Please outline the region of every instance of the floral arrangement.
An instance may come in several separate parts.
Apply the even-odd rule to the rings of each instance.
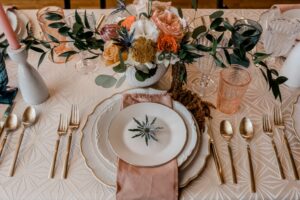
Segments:
[[[47,19],[54,22],[49,24],[52,28],[57,28],[59,33],[69,39],[65,41],[61,41],[51,35],[47,35],[52,41],[45,41],[34,36],[31,30],[27,27],[28,36],[21,41],[29,49],[41,54],[38,64],[41,64],[47,53],[53,54],[53,49],[62,43],[71,43],[76,48],[58,55],[66,58],[66,62],[74,55],[84,51],[89,51],[93,56],[85,59],[94,59],[102,57],[107,66],[112,66],[115,75],[100,74],[95,80],[96,84],[106,88],[113,87],[119,87],[128,77],[127,72],[134,72],[134,79],[142,83],[145,82],[153,77],[162,75],[170,65],[172,68],[172,72],[173,80],[171,89],[175,90],[186,82],[187,75],[186,68],[189,64],[194,63],[203,56],[202,53],[206,52],[214,58],[216,64],[221,67],[225,67],[231,64],[238,64],[247,68],[252,63],[259,68],[275,98],[281,99],[280,89],[279,85],[284,83],[288,78],[279,75],[275,69],[269,68],[264,60],[270,55],[263,52],[255,52],[254,50],[261,33],[257,28],[253,27],[243,32],[240,25],[234,24],[230,24],[223,16],[223,11],[217,11],[209,15],[212,23],[208,26],[193,26],[195,20],[199,19],[196,0],[192,0],[192,4],[195,10],[194,18],[187,20],[183,17],[182,9],[172,7],[170,2],[163,2],[148,0],[140,0],[131,5],[125,5],[124,0],[118,0],[118,6],[107,18],[105,23],[100,30],[92,29],[88,22],[85,11],[83,20],[75,10],[76,22],[70,26],[63,22],[56,22],[63,17],[54,13],[48,13]],[[7,44],[0,44],[0,49],[5,49]]]

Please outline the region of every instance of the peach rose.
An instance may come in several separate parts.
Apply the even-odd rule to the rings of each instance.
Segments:
[[[104,60],[106,65],[112,65],[120,61],[119,56],[120,47],[116,45],[111,41],[107,42],[106,42],[104,46],[103,57]],[[123,60],[127,60],[127,53],[125,52],[123,52],[122,55]]]
[[[177,40],[181,40],[184,35],[183,31],[183,27],[179,18],[177,15],[167,10],[164,11],[160,10],[156,10],[153,12],[152,19],[157,26],[164,34],[173,36]]]
[[[120,26],[116,24],[107,24],[103,26],[99,32],[99,33],[101,37],[104,41],[110,41],[108,40],[114,39],[118,37],[118,33],[117,31],[119,30]]]
[[[127,30],[130,30],[132,24],[136,21],[136,17],[134,16],[127,16],[129,17],[125,18],[126,19],[122,21],[121,26],[125,27]]]
[[[157,43],[157,47],[159,51],[164,51],[176,53],[178,49],[178,46],[176,40],[173,36],[161,34],[158,39]]]

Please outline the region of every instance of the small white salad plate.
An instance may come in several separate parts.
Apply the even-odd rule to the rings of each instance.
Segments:
[[[177,112],[166,106],[155,103],[139,103],[130,106],[120,111],[111,123],[108,134],[108,139],[113,149],[117,156],[126,162],[136,166],[146,166],[144,167],[158,166],[168,162],[180,154],[187,140],[187,130],[184,122]],[[138,129],[139,124],[147,123],[150,125],[149,128],[154,129],[159,127],[154,134],[154,138],[149,136],[146,143],[146,135],[142,136],[133,137],[141,133],[137,131],[130,131],[130,129]]]

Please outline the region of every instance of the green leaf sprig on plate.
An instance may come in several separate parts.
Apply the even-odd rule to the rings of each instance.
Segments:
[[[154,140],[154,141],[158,142],[156,135],[159,130],[163,129],[163,127],[156,127],[155,124],[157,118],[155,117],[150,123],[150,121],[147,115],[145,117],[145,121],[140,121],[135,118],[133,118],[133,119],[137,125],[137,127],[132,129],[128,129],[129,131],[137,133],[131,138],[133,138],[140,137],[145,139],[145,142],[148,147],[148,145],[150,140]]]

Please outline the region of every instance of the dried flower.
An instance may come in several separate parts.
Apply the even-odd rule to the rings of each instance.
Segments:
[[[136,20],[136,17],[134,16],[129,16],[127,17],[122,21],[121,26],[125,27],[127,30],[131,30],[130,29],[132,25]]]
[[[116,63],[120,61],[119,56],[120,47],[116,45],[111,41],[107,42],[106,42],[104,46],[103,59],[105,60],[105,64],[107,65],[111,65]],[[127,53],[125,52],[123,52],[122,55],[123,60],[127,60]]]
[[[118,37],[118,31],[120,28],[120,26],[116,24],[107,24],[103,26],[99,32],[99,33],[101,37],[104,41],[108,41],[112,39],[114,39]]]
[[[157,26],[164,34],[173,36],[174,37],[178,40],[180,40],[184,35],[183,30],[183,26],[179,17],[175,14],[167,10],[164,11],[160,10],[155,10],[152,16],[152,19]]]
[[[139,37],[141,38],[136,39],[134,43],[133,44],[131,51],[133,60],[142,64],[150,62],[152,62],[155,60],[156,48],[156,43],[153,41],[144,37]]]
[[[172,3],[171,1],[168,2],[154,1],[152,3],[152,9],[153,11],[158,10],[166,10],[170,8]]]
[[[161,34],[158,39],[157,43],[157,47],[159,51],[163,51],[176,53],[178,49],[178,46],[176,40],[173,36],[162,34]]]

